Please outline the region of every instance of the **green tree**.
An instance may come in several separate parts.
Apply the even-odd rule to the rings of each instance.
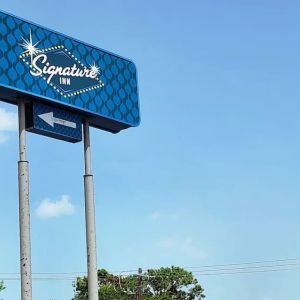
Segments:
[[[2,292],[5,288],[3,281],[0,281],[0,292],[1,294],[1,290]],[[1,299],[0,298],[0,300],[1,300]]]
[[[130,278],[129,277],[123,278],[118,278],[120,277],[109,273],[106,270],[102,269],[98,270],[98,274],[99,294],[99,299],[104,300],[114,300],[118,299],[123,300],[132,300],[132,295],[136,286],[137,281],[134,277]],[[88,300],[88,282],[87,277],[80,278],[79,277],[74,285],[75,289],[75,296],[72,300]],[[133,279],[136,282],[132,282]]]
[[[181,268],[172,266],[171,268],[150,269],[147,273],[148,277],[148,281],[147,286],[150,292],[151,297],[153,297],[148,299],[173,300],[173,299],[180,300],[188,300],[201,299],[205,297],[203,289],[191,272],[189,272]]]
[[[102,300],[133,300],[139,283],[142,287],[144,300],[192,300],[201,299],[205,297],[203,289],[191,272],[190,272],[178,267],[172,267],[170,268],[151,269],[144,273],[140,282],[138,276],[134,275],[123,277],[116,276],[103,269],[98,271],[99,297]],[[87,291],[88,283],[86,277],[81,278],[79,277],[74,285],[75,293],[73,300],[88,300]]]

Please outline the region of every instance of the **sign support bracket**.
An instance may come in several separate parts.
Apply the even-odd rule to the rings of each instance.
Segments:
[[[86,227],[86,234],[87,256],[88,282],[88,300],[98,300],[98,286],[97,263],[96,240],[95,211],[94,196],[94,188],[92,171],[91,164],[91,151],[90,140],[89,121],[84,120],[83,124],[84,144],[84,156],[85,168],[84,183],[85,205]]]
[[[25,119],[25,105],[24,101],[20,101],[18,105],[19,131],[19,150],[18,173],[19,197],[19,215],[20,237],[20,261],[21,283],[21,300],[32,300],[32,284],[31,261],[31,251],[30,228],[30,217],[29,194],[29,163],[26,159],[26,142]]]

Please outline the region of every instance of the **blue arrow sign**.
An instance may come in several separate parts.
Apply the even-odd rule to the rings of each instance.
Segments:
[[[38,115],[38,117],[45,121],[46,123],[54,128],[54,125],[57,124],[67,127],[72,128],[77,128],[77,124],[71,121],[66,120],[55,117],[53,111],[51,111],[51,112]]]
[[[80,142],[82,139],[82,123],[81,116],[58,108],[38,103],[34,103],[32,104],[28,104],[26,108],[27,128],[28,131],[50,137],[58,139],[75,143],[76,142]]]

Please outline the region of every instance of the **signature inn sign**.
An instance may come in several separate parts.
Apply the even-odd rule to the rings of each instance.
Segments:
[[[26,99],[29,103],[36,102],[55,106],[88,118],[91,126],[116,133],[129,127],[137,126],[140,121],[138,92],[136,67],[132,61],[98,48],[92,46],[51,30],[45,28],[0,11],[0,98],[5,101],[17,104],[19,99]]]

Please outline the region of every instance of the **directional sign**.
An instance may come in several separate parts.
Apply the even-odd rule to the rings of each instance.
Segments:
[[[76,123],[62,119],[54,117],[54,115],[52,111],[51,112],[38,115],[38,117],[45,121],[48,124],[53,127],[54,127],[54,124],[58,124],[63,126],[71,128],[75,128],[76,130]]]
[[[19,99],[24,99],[30,102],[35,101],[46,104],[57,106],[78,113],[90,121],[92,126],[116,133],[126,128],[138,125],[140,121],[137,76],[136,67],[132,61],[69,37],[0,11],[0,98],[8,102],[17,103]],[[102,37],[95,32],[97,39]]]
[[[26,114],[27,116],[26,123],[27,130],[36,133],[50,137],[71,142],[80,142],[82,139],[82,123],[81,116],[77,114],[71,113],[64,110],[59,109],[55,107],[38,103],[35,103],[26,105]]]

